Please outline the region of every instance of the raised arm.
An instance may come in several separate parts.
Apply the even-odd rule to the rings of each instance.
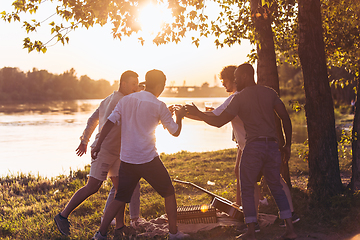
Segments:
[[[229,113],[225,111],[224,111],[218,116],[217,116],[213,114],[209,114],[206,112],[201,112],[194,104],[192,105],[185,105],[185,108],[187,115],[192,115],[199,118],[204,121],[211,126],[220,127],[231,121],[235,116],[234,116]]]
[[[92,150],[91,153],[91,157],[94,159],[96,159],[99,151],[100,151],[102,142],[103,142],[105,138],[108,134],[114,125],[114,123],[109,120],[107,120],[102,129],[100,133],[100,135],[98,141],[96,145]]]
[[[200,117],[193,115],[188,114],[184,117],[186,117],[190,119],[199,121],[203,121]],[[210,116],[217,116],[212,112],[201,112],[203,113]]]
[[[179,136],[180,133],[182,128],[182,120],[186,113],[185,111],[185,107],[184,106],[179,109],[180,110],[175,110],[176,120],[177,125],[178,123],[178,128],[176,132],[172,134],[172,135],[176,137]]]

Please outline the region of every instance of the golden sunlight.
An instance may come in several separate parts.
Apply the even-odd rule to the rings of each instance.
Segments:
[[[202,205],[201,205],[200,209],[202,210],[200,211],[204,213],[208,211],[208,205],[204,204]]]
[[[349,239],[352,240],[359,240],[360,238],[360,234],[357,234],[357,235]]]
[[[171,10],[167,8],[168,7],[164,4],[159,4],[155,5],[151,3],[142,8],[140,11],[139,20],[143,34],[153,37],[157,37],[156,36],[161,30],[165,23],[169,23],[172,21],[172,17]]]

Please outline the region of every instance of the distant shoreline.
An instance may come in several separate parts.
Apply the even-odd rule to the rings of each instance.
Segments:
[[[166,87],[162,94],[161,93],[161,97],[190,97],[194,98],[213,97],[228,97],[229,95],[223,87],[209,87],[206,85],[201,87],[193,86],[172,86]]]

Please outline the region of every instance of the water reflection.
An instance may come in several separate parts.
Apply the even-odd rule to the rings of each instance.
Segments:
[[[88,112],[93,111],[96,106],[99,102],[99,100],[83,100],[61,101],[54,101],[46,102],[30,103],[18,104],[14,103],[6,104],[0,104],[0,113],[9,114],[45,114],[49,113],[58,114],[72,114],[78,112]]]
[[[87,120],[100,103],[100,99],[94,100],[55,101],[44,103],[33,103],[0,105],[0,147],[2,154],[0,161],[0,176],[8,174],[14,174],[18,172],[38,174],[45,176],[56,176],[60,174],[69,174],[70,168],[75,169],[81,168],[85,165],[90,163],[90,152],[82,157],[76,157],[75,150],[79,143],[79,139],[86,125]],[[191,120],[185,118],[183,122],[183,128],[179,137],[175,138],[160,126],[156,131],[157,142],[158,152],[175,153],[183,150],[195,152],[210,151],[236,147],[231,139],[232,131],[230,124],[220,128],[211,127],[202,122]],[[198,98],[194,99],[184,98],[161,98],[167,105],[176,104],[188,104],[194,102],[201,110],[205,110],[205,102],[211,102],[215,108],[223,102],[226,98]],[[294,141],[303,143],[307,137],[306,126],[294,126]],[[90,143],[94,140],[95,132],[90,140]]]
[[[13,115],[21,116],[28,115],[36,116],[37,115],[74,115],[78,113],[92,113],[99,104],[101,100],[97,99],[91,99],[87,100],[56,101],[46,102],[17,104],[12,103],[0,105],[0,116]],[[211,102],[213,106],[217,107],[226,99],[221,97],[219,98],[197,98],[193,99],[185,98],[159,98],[169,105],[174,104],[189,104],[193,103],[198,106],[201,110],[205,110],[205,103]],[[35,125],[41,125],[54,124],[54,121],[58,123],[58,119],[53,121],[50,116],[45,119],[37,119],[33,117],[29,119],[21,117],[21,119],[16,119],[12,118],[7,120],[3,118],[0,122],[0,125],[14,126]],[[307,125],[293,125],[293,143],[302,143],[306,141],[308,136],[307,133]],[[75,123],[77,119],[65,117],[60,120],[68,124]]]
[[[97,107],[102,100],[96,100],[56,101],[45,103],[11,104],[0,106],[0,130],[2,138],[0,138],[0,148],[2,151],[2,156],[0,159],[0,176],[20,172],[38,174],[42,176],[56,176],[60,174],[69,174],[69,170],[81,168],[85,165],[90,163],[90,152],[82,157],[76,157],[75,150],[79,143],[79,139],[86,125],[88,119],[92,113]],[[181,136],[177,138],[173,137],[161,127],[157,131],[157,146],[159,153],[163,152],[168,153],[175,153],[183,150],[188,151],[209,151],[235,147],[235,145],[231,140],[231,128],[227,127],[219,129],[208,126],[204,123],[196,121],[185,119]],[[185,99],[169,99],[170,103],[164,100],[168,105],[176,103],[185,104]],[[201,108],[203,104],[198,98],[195,102]],[[225,99],[218,99],[217,102],[221,103]],[[93,142],[95,133],[89,141]]]

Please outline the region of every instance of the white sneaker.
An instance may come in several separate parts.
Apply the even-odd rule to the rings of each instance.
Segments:
[[[268,201],[265,197],[263,200],[259,200],[260,204],[267,206],[268,205]]]
[[[188,234],[186,234],[180,231],[176,231],[178,232],[175,234],[173,234],[169,233],[169,240],[175,240],[188,238],[191,236]]]
[[[116,225],[116,221],[115,218],[111,221],[111,225],[115,225],[114,226]],[[101,223],[103,221],[103,217],[101,217]]]

